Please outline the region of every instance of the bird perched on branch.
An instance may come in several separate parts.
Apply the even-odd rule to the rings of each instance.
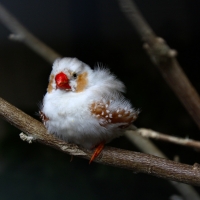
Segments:
[[[101,67],[97,67],[93,70],[86,64],[75,58],[61,58],[63,59],[58,59],[54,62],[52,71],[49,78],[49,83],[46,94],[44,97],[40,113],[41,118],[49,133],[54,134],[65,141],[76,144],[88,149],[96,148],[96,149],[90,161],[91,162],[97,157],[103,148],[104,144],[121,135],[136,119],[139,112],[133,108],[128,100],[126,100],[122,93],[125,89],[124,84],[120,81],[107,69]]]

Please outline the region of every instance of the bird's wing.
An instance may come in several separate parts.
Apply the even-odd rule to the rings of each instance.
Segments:
[[[130,125],[133,121],[135,121],[139,113],[139,112],[133,109],[128,109],[125,107],[120,107],[116,109],[112,109],[111,103],[110,101],[106,102],[106,103],[102,101],[97,101],[99,102],[93,102],[90,106],[90,110],[92,115],[99,120],[99,124],[102,126],[106,127],[108,125],[115,125],[120,128],[125,128]]]

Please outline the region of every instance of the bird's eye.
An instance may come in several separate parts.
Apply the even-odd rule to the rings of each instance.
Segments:
[[[77,74],[75,73],[74,72],[72,76],[74,77],[72,78],[77,78]]]

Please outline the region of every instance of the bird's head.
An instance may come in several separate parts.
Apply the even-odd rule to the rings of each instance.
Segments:
[[[85,90],[87,88],[88,84],[88,76],[91,72],[92,71],[89,66],[75,58],[61,58],[63,59],[58,59],[54,62],[52,71],[50,77],[48,89],[49,94],[52,90],[59,90],[77,92],[81,92]]]

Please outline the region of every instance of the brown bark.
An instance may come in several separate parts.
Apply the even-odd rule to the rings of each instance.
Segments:
[[[181,182],[196,185],[200,185],[200,169],[198,164],[194,164],[193,166],[188,165],[179,163],[162,158],[142,153],[129,151],[106,146],[99,157],[94,161],[104,164],[131,170],[137,173],[141,172],[153,175],[159,177],[167,179]],[[0,98],[0,116],[2,117],[18,128],[29,136],[33,136],[33,141],[36,141],[52,147],[59,150],[69,154],[79,156],[88,159],[90,159],[92,152],[85,149],[81,148],[76,145],[67,143],[56,138],[52,135],[48,134],[43,124],[35,119],[31,117],[12,105]]]

